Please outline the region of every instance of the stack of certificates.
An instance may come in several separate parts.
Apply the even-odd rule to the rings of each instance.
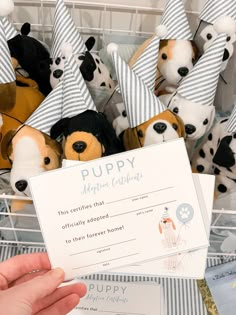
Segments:
[[[65,270],[67,280],[83,275],[101,272],[108,272],[127,274],[137,274],[200,279],[204,277],[207,253],[211,215],[214,191],[214,177],[207,175],[193,175],[183,139],[176,140],[83,163],[67,161],[65,168],[32,177],[30,181],[31,191],[48,253],[53,267],[60,267]]]

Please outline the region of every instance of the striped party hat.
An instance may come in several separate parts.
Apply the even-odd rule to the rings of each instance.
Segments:
[[[168,33],[165,37],[165,39],[191,40],[193,39],[193,36],[191,30],[182,0],[167,0],[167,3],[162,16],[161,23],[165,25],[168,29]]]
[[[52,126],[62,118],[62,109],[63,97],[62,82],[60,82],[56,87],[55,89],[51,91],[51,92],[34,112],[27,120],[24,124],[30,126],[43,132],[49,135],[50,135],[50,130]]]
[[[9,40],[16,36],[18,33],[16,29],[12,24],[7,17],[2,17],[2,21],[6,37],[7,40]]]
[[[177,93],[187,100],[204,105],[209,106],[213,105],[221,68],[226,41],[227,35],[225,34],[219,34],[215,41],[212,44],[206,51],[185,79],[181,83],[177,89]]]
[[[51,57],[53,58],[62,57],[61,51],[61,47],[63,43],[71,43],[73,48],[73,52],[76,54],[86,51],[86,47],[80,35],[80,34],[76,28],[75,24],[63,0],[57,0],[54,18],[53,31],[52,45],[51,52]]]
[[[156,73],[158,58],[160,39],[166,36],[168,32],[168,31],[165,25],[161,25],[156,28],[155,34],[149,44],[144,50],[143,52],[136,61],[131,67],[131,68],[138,77],[142,79],[142,80],[145,84],[150,90],[150,91],[154,92],[155,87]]]
[[[236,1],[234,0],[207,0],[203,9],[199,17],[201,21],[202,20],[208,23],[213,24],[215,23],[218,18],[225,16],[230,17],[236,20]]]
[[[63,54],[66,58],[65,63],[63,85],[63,105],[62,118],[75,116],[87,110],[92,110],[96,111],[96,107],[89,92],[86,84],[83,78],[78,64],[73,56],[73,50],[72,45],[68,44],[63,44],[62,51]]]
[[[130,127],[133,128],[145,122],[151,118],[157,115],[166,110],[165,106],[161,103],[159,99],[154,95],[141,79],[134,72],[121,58],[118,54],[118,46],[115,44],[110,44],[107,48],[112,57],[117,77],[123,99],[126,109]]]
[[[226,127],[226,131],[229,133],[235,133],[236,131],[236,105],[235,105],[233,110],[227,123]]]
[[[1,49],[0,68],[0,84],[10,83],[11,82],[15,82],[16,79],[14,70],[12,65],[10,53],[8,46],[3,24],[1,18],[0,21],[0,45]]]

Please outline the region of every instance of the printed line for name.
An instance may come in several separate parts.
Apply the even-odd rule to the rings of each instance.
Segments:
[[[76,253],[70,254],[70,256],[72,256],[88,252],[94,251],[100,249],[109,247],[125,243],[129,242],[134,241],[137,239],[135,238],[133,239],[132,239],[125,241],[117,243],[112,244],[105,246],[89,250]]]
[[[170,203],[177,201],[175,200],[170,200],[172,201],[168,201],[163,203],[157,204],[143,208],[138,209],[122,213],[111,216],[110,217],[110,218],[119,216],[127,214],[134,212],[137,212],[138,211],[147,209],[159,206]]]
[[[123,314],[138,315],[145,315],[147,314],[139,313],[133,313],[127,312],[129,313],[124,312],[120,312],[108,311],[99,310],[98,312],[109,313],[122,314],[123,315]]]
[[[161,191],[169,189],[174,188],[174,186],[169,186],[171,187],[165,187],[167,188],[160,189],[153,191],[137,195],[121,199],[112,201],[111,202],[107,202],[107,204],[110,204],[125,200],[134,198],[145,195],[150,194]]]
[[[121,259],[126,258],[132,256],[138,255],[140,253],[135,253],[133,254],[128,255],[124,256],[115,258],[110,260],[104,261],[99,262],[94,264],[84,266],[75,268],[73,268],[73,270],[80,269],[96,265],[109,262],[112,261]]]

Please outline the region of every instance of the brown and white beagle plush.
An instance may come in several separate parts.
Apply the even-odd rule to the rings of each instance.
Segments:
[[[62,149],[60,144],[56,141],[52,139],[45,133],[26,125],[21,125],[18,129],[9,131],[3,138],[1,149],[1,153],[4,159],[10,161],[12,165],[10,179],[12,188],[17,195],[31,196],[28,181],[29,177],[33,176],[42,172],[52,170],[60,167],[61,163]]]
[[[155,116],[143,123],[134,128],[129,128],[124,131],[123,136],[123,141],[125,149],[128,150],[134,149],[153,144],[156,144],[168,141],[168,140],[175,139],[180,137],[184,137],[185,135],[184,125],[182,121],[179,117],[169,110],[167,110]]]

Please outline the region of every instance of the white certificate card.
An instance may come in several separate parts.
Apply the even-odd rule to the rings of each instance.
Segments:
[[[203,219],[194,185],[190,166],[185,145],[182,139],[172,141],[95,160],[83,164],[49,172],[31,178],[30,182],[32,194],[48,253],[53,267],[60,266],[65,270],[67,279],[86,274],[98,272],[139,262],[206,247],[208,243],[206,228],[208,224],[208,216]]]
[[[164,302],[161,287],[159,284],[154,283],[152,284],[143,282],[141,283],[127,283],[102,281],[82,280],[87,286],[87,293],[85,297],[81,299],[79,304],[73,311],[68,314],[73,315],[119,315],[165,315]]]

